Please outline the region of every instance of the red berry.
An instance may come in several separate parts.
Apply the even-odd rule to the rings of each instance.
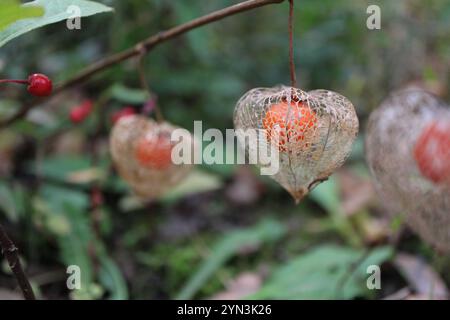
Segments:
[[[42,74],[33,74],[28,77],[28,82],[29,84],[27,89],[30,94],[41,97],[48,96],[52,93],[52,81],[46,76]]]
[[[93,103],[92,100],[85,100],[82,104],[73,108],[70,112],[70,118],[73,123],[79,123],[83,121],[89,116],[92,111],[93,107]]]
[[[128,107],[124,107],[124,108],[117,111],[112,114],[111,119],[112,123],[114,124],[119,120],[124,117],[130,116],[136,114],[136,112],[134,108],[130,106],[126,106]]]
[[[450,183],[450,122],[436,121],[427,126],[422,132],[417,141],[413,151],[415,160],[422,175],[437,184],[444,183]]]
[[[83,121],[86,117],[86,111],[80,108],[75,108],[70,111],[70,118],[73,123],[79,123]]]

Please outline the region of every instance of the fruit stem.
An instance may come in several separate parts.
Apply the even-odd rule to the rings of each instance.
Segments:
[[[27,80],[8,79],[0,79],[0,83],[12,83],[23,84],[27,84],[25,85],[29,84],[29,81]]]
[[[293,27],[294,5],[294,0],[289,0],[289,21],[288,25],[289,33],[289,60],[290,70],[291,86],[295,88],[296,86],[297,88],[297,83],[295,69],[294,57],[293,38]]]
[[[139,76],[142,88],[147,92],[149,99],[151,98],[153,94],[147,81],[146,77],[144,64],[143,60],[146,53],[146,49],[142,46],[139,46],[139,51],[140,49],[141,53],[138,58],[138,66]],[[154,108],[155,116],[158,123],[164,122],[164,118],[160,108],[159,107],[158,103],[155,103]]]

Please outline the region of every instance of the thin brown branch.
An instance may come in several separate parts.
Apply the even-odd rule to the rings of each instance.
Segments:
[[[138,43],[133,47],[100,60],[83,70],[73,77],[57,86],[52,95],[53,96],[67,89],[83,82],[100,72],[108,68],[138,55],[145,49],[146,54],[157,45],[187,32],[202,26],[225,18],[236,14],[272,4],[281,3],[285,0],[248,0],[211,13],[175,27],[159,33],[148,38]],[[39,99],[23,107],[15,114],[8,119],[0,123],[0,128],[8,126],[25,116],[31,109],[43,100]]]
[[[295,68],[294,56],[293,35],[293,27],[294,5],[294,0],[289,0],[289,21],[288,25],[289,33],[289,62],[290,70],[291,86],[295,88],[297,85],[296,75]]]
[[[2,225],[0,223],[0,244],[2,252],[6,259],[22,291],[23,295],[26,300],[35,300],[35,296],[27,277],[24,272],[22,267],[17,253],[18,249],[10,239]]]

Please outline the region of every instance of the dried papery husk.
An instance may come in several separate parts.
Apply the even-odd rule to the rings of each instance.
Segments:
[[[327,179],[335,169],[341,166],[351,151],[351,147],[358,133],[358,120],[354,107],[348,99],[337,93],[326,90],[317,90],[306,92],[296,88],[284,86],[279,86],[272,88],[258,88],[250,90],[238,101],[234,113],[234,125],[236,130],[245,130],[252,129],[261,130],[266,133],[244,145],[243,139],[239,139],[241,146],[245,148],[247,155],[251,154],[252,148],[270,148],[272,153],[274,148],[278,150],[279,168],[277,173],[271,176],[293,196],[297,203],[314,187],[320,182]],[[253,159],[259,167],[264,166],[259,159]]]
[[[164,154],[158,158],[158,155],[153,156],[151,152],[149,154],[157,165],[146,165],[141,162],[137,156],[137,149],[142,141],[156,141],[156,146],[162,138],[165,143],[170,143],[170,150],[174,146],[176,142],[170,142],[170,138],[173,131],[177,129],[181,129],[166,122],[158,123],[148,118],[136,115],[121,118],[115,125],[112,130],[110,138],[110,150],[113,161],[119,174],[132,188],[138,196],[149,199],[156,198],[162,195],[171,188],[177,185],[186,177],[192,168],[192,164],[175,164],[168,158],[170,154]],[[183,138],[183,143],[188,143],[191,147],[192,156],[195,151],[194,137],[186,132]]]
[[[422,90],[416,89],[406,89],[392,94],[370,116],[367,130],[366,143],[366,156],[369,167],[374,179],[374,184],[382,204],[390,215],[404,214],[406,223],[426,241],[439,250],[450,252],[450,186],[445,183],[436,183],[423,176],[414,157],[414,149],[419,137],[425,128],[436,121],[450,121],[450,109],[446,104],[436,97]]]

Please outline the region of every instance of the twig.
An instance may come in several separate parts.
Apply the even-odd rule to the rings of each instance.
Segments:
[[[22,291],[23,295],[26,300],[36,300],[35,296],[31,286],[24,272],[22,267],[17,253],[18,249],[10,239],[2,225],[0,223],[0,244],[2,252],[6,259]]]
[[[288,25],[289,33],[289,63],[290,69],[291,87],[296,87],[297,85],[296,75],[295,68],[294,56],[293,37],[293,27],[294,5],[294,0],[289,0],[289,21]]]
[[[271,4],[281,3],[285,0],[248,0],[243,2],[211,13],[186,23],[156,34],[140,42],[133,47],[105,58],[89,66],[70,79],[60,84],[53,92],[52,97],[67,89],[85,81],[94,75],[112,66],[139,55],[144,48],[147,54],[152,49],[159,44],[199,27],[225,18],[236,14]],[[0,128],[6,127],[25,116],[31,109],[42,101],[42,99],[38,99],[24,106],[14,115],[4,121],[0,122]]]

